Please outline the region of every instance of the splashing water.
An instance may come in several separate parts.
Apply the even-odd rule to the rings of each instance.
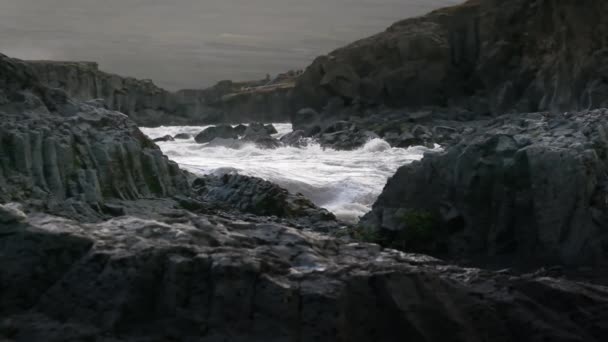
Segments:
[[[246,145],[237,150],[224,147],[208,147],[204,144],[198,144],[192,139],[158,143],[163,152],[183,168],[196,174],[220,174],[232,171],[245,175],[259,177],[279,185],[294,193],[300,192],[316,204],[329,210],[342,220],[349,222],[355,222],[368,211],[381,192],[387,180],[401,166],[422,158],[424,153],[431,150],[423,147],[393,148],[383,140],[375,138],[359,149],[351,151],[339,151],[331,149],[324,149],[315,143],[303,148],[285,147],[274,149],[260,149],[252,145]],[[180,126],[176,127],[142,128],[143,132],[152,138],[181,133],[197,134],[207,127]],[[278,138],[291,131],[291,124],[274,124],[278,132],[274,137]]]

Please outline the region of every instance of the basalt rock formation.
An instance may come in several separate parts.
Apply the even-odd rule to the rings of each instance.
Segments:
[[[316,59],[298,80],[294,93],[294,107],[299,108],[311,107],[318,110],[331,105],[332,100],[338,98],[351,108],[343,114],[347,117],[353,112],[353,108],[382,105],[413,110],[428,107],[449,109],[454,117],[465,111],[477,117],[487,114],[494,115],[516,112],[583,110],[608,106],[608,39],[608,23],[604,18],[608,10],[608,3],[600,0],[588,0],[576,2],[549,0],[470,0],[460,5],[437,10],[425,16],[404,20],[393,25],[384,32],[359,41]],[[323,114],[327,117],[340,114],[340,110],[329,108]]]
[[[370,213],[362,219],[362,226],[382,232],[393,241],[401,240],[404,250],[419,250],[454,257],[463,256],[484,259],[492,257],[513,263],[541,264],[554,263],[580,264],[605,262],[608,256],[608,124],[608,109],[558,114],[545,113],[506,115],[485,123],[480,123],[456,145],[450,147],[444,152],[429,154],[421,161],[404,166],[391,178]]]
[[[193,188],[198,200],[227,210],[234,209],[243,212],[267,217],[272,216],[288,219],[293,223],[306,228],[327,233],[334,232],[345,225],[339,223],[334,215],[325,209],[319,208],[301,194],[292,194],[285,189],[263,179],[235,174],[225,174],[220,176],[209,175],[196,179],[193,183]]]
[[[509,269],[491,271],[455,266],[429,256],[406,253],[359,240],[374,240],[389,246],[455,257],[505,257],[508,262],[592,264],[604,260],[607,252],[608,126],[606,110],[508,115],[491,120],[459,121],[447,111],[409,111],[396,133],[388,120],[373,130],[430,143],[442,136],[454,146],[398,170],[360,227],[342,227],[323,211],[300,197],[262,180],[241,176],[205,177],[198,181],[167,159],[131,120],[165,116],[165,95],[158,93],[158,102],[138,102],[139,95],[113,98],[136,113],[122,114],[104,100],[80,102],[40,80],[33,64],[0,56],[0,340],[13,342],[46,341],[343,341],[347,342],[411,340],[424,342],[463,341],[604,341],[608,333],[608,289],[602,279],[567,280],[558,268],[522,274]],[[478,0],[396,25],[384,34],[358,43],[329,58],[318,60],[304,75],[297,92],[322,106],[326,97],[333,108],[348,113],[358,103],[377,101],[416,106],[436,101],[468,107],[464,112],[499,114],[503,105],[528,109],[596,106],[602,99],[601,67],[592,74],[584,74],[594,59],[581,58],[603,37],[602,2],[590,0],[583,6],[554,1],[516,1]],[[586,15],[586,25],[597,24],[596,34],[582,37],[578,50],[552,55],[544,53],[574,41],[568,25]],[[351,124],[359,119],[327,123],[320,117],[319,133],[339,136],[366,130]],[[369,83],[382,82],[379,98],[362,96]],[[505,78],[482,68],[498,64],[504,66]],[[285,139],[299,144],[306,131]],[[507,56],[505,61],[481,63],[491,57]],[[515,34],[535,25],[530,37]],[[246,128],[242,134],[257,137],[262,135]],[[495,81],[513,77],[511,86]],[[506,43],[492,45],[494,35]],[[567,89],[563,77],[577,85]],[[451,125],[439,125],[438,114]],[[490,54],[492,46],[507,49]],[[413,33],[404,40],[399,39],[405,31]],[[318,66],[325,75],[316,80]],[[132,81],[120,80],[119,89]],[[411,87],[417,91],[401,97]]]
[[[290,83],[282,83],[261,87],[263,81],[237,83],[229,81],[223,81],[212,87],[205,89],[180,90],[175,93],[158,87],[150,80],[143,80],[111,74],[99,70],[97,63],[85,62],[27,61],[38,77],[47,86],[64,90],[70,96],[78,100],[85,101],[100,99],[100,103],[109,109],[119,111],[127,115],[140,126],[181,125],[198,125],[225,122],[229,123],[258,121],[269,122],[281,122],[288,121],[289,113],[287,106],[292,87]]]
[[[84,103],[72,101],[62,91],[47,88],[40,83],[32,69],[23,62],[0,55],[0,117],[0,201],[27,201],[50,210],[59,210],[65,215],[83,217],[88,215],[103,214],[108,210],[105,204],[107,200],[131,200],[154,197],[164,197],[187,193],[189,189],[186,174],[164,156],[158,147],[144,135],[126,115]]]
[[[424,342],[463,341],[603,341],[608,331],[608,291],[606,287],[573,282],[540,274],[515,275],[505,271],[498,273],[453,266],[429,257],[381,249],[375,245],[348,242],[278,224],[240,220],[235,218],[192,214],[175,210],[158,219],[127,216],[95,224],[85,224],[42,214],[32,214],[18,222],[0,226],[0,270],[0,339],[11,341],[168,341],[347,341],[351,342],[408,340]]]

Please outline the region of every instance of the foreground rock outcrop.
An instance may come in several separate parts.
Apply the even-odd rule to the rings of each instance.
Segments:
[[[363,226],[386,233],[393,241],[398,240],[406,250],[421,250],[443,255],[477,257],[484,259],[490,256],[527,264],[604,262],[608,256],[608,176],[608,110],[603,109],[585,112],[569,112],[561,114],[541,113],[502,116],[494,120],[478,124],[476,131],[464,136],[463,141],[441,153],[427,155],[423,160],[403,167],[390,179],[371,212],[362,221]]]
[[[470,0],[460,5],[437,10],[425,16],[403,20],[389,27],[386,31],[354,43],[316,59],[298,79],[293,97],[294,108],[300,109],[310,107],[320,112],[323,120],[331,122],[345,120],[355,123],[357,117],[367,118],[374,114],[386,113],[399,117],[406,117],[421,111],[430,111],[431,119],[468,120],[509,113],[521,113],[543,111],[558,112],[608,107],[608,101],[608,42],[605,38],[608,33],[608,25],[604,18],[608,11],[608,3],[600,0],[590,0],[575,2],[547,0]],[[380,118],[363,125],[362,129],[373,130],[374,125],[383,122]],[[292,118],[296,129],[305,129],[297,125],[294,110]],[[398,134],[411,134],[410,129],[404,129]]]
[[[518,276],[507,272],[497,273],[451,266],[433,258],[387,250],[381,251],[379,246],[346,242],[276,224],[242,221],[227,217],[193,215],[184,211],[175,210],[155,219],[128,216],[96,224],[85,224],[40,214],[29,215],[27,222],[0,226],[0,267],[3,271],[0,280],[0,337],[9,341],[79,341],[92,339],[112,341],[385,341],[405,340],[422,341],[602,341],[608,333],[608,288],[534,274]]]
[[[126,114],[139,125],[149,127],[164,125],[197,125],[226,122],[226,123],[259,121],[268,122],[286,122],[289,117],[289,99],[293,85],[291,80],[277,80],[279,83],[261,87],[264,81],[238,83],[229,81],[223,81],[208,89],[187,89],[174,92],[159,88],[150,80],[143,80],[111,74],[99,70],[97,63],[85,62],[27,61],[26,63],[33,68],[35,74],[45,85],[64,90],[72,97],[81,101],[100,99],[100,103],[106,107]]]
[[[325,209],[319,208],[301,194],[291,194],[285,189],[263,179],[235,174],[225,174],[221,176],[209,175],[196,179],[192,186],[198,200],[225,209],[235,209],[242,212],[250,213],[260,216],[274,216],[288,219],[300,226],[317,231],[329,233],[339,230],[344,224],[339,223],[334,215]]]

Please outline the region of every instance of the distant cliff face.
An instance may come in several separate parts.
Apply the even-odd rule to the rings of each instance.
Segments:
[[[72,97],[81,100],[103,99],[104,104],[110,109],[122,112],[128,115],[140,126],[178,125],[197,125],[221,122],[240,122],[261,121],[274,122],[287,121],[289,116],[287,105],[291,88],[271,88],[265,91],[238,91],[246,83],[236,83],[229,81],[220,82],[212,88],[197,90],[183,90],[173,93],[158,87],[151,80],[140,80],[107,73],[99,70],[97,64],[92,62],[75,62],[29,61],[29,64],[42,82],[51,87],[63,89]]]
[[[542,110],[562,111],[608,106],[608,22],[604,19],[608,11],[608,3],[600,0],[570,1],[548,0],[470,0],[464,4],[435,11],[425,16],[398,22],[382,33],[359,41],[317,59],[300,78],[294,92],[296,106],[321,108],[333,97],[340,97],[347,102],[360,102],[366,104],[385,104],[395,107],[415,107],[428,106],[457,107],[480,113],[532,112]]]

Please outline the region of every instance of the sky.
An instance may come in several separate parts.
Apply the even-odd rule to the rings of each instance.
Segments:
[[[223,79],[242,80],[259,79],[289,70],[305,68],[314,58],[353,41],[382,31],[395,21],[423,14],[440,7],[460,2],[460,0],[104,0],[0,0],[0,52],[10,56],[25,59],[77,60],[99,62],[102,70],[134,77],[154,80],[156,84],[171,89],[207,87]]]

